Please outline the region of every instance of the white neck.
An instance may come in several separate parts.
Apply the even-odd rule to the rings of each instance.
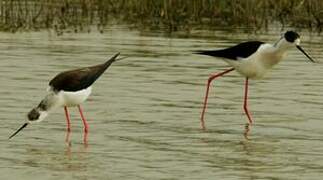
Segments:
[[[276,49],[277,53],[279,53],[284,54],[285,52],[293,47],[295,47],[296,44],[297,46],[300,42],[300,39],[296,39],[294,43],[288,42],[285,38],[281,38],[281,39],[277,41],[274,45],[274,46]]]
[[[30,113],[31,117],[35,116],[38,114],[39,114],[38,119],[30,119],[29,122],[31,123],[35,122],[39,122],[45,119],[50,112],[60,106],[61,106],[62,103],[61,103],[59,98],[55,93],[50,91],[50,93],[46,95],[44,99],[40,102],[38,106],[33,109]]]
[[[271,68],[275,65],[277,64],[284,59],[285,56],[287,51],[291,48],[295,46],[295,44],[290,42],[286,41],[286,39],[282,37],[274,44],[272,45],[267,44],[269,45],[263,47],[266,48],[264,57],[259,61],[262,62],[266,69],[270,69]]]
[[[48,112],[46,111],[39,111],[40,115],[38,119],[34,121],[30,121],[33,122],[40,122],[46,118],[48,114]]]

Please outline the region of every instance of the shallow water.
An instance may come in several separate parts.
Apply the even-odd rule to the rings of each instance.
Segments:
[[[194,32],[190,35],[178,34],[170,36],[162,32],[140,32],[121,26],[112,26],[105,34],[94,33],[56,35],[48,32],[35,32],[11,34],[0,33],[0,95],[0,117],[2,124],[0,134],[0,167],[1,179],[121,179],[320,179],[323,174],[323,99],[322,92],[323,86],[322,55],[323,37],[313,34],[303,33],[303,48],[320,63],[312,64],[296,48],[291,50],[288,57],[273,69],[264,80],[250,81],[250,93],[249,108],[253,115],[256,124],[250,128],[249,141],[243,136],[246,119],[242,109],[243,87],[244,79],[235,72],[217,80],[212,86],[206,118],[207,132],[200,130],[199,118],[205,91],[205,84],[209,74],[225,70],[228,66],[219,59],[191,54],[192,50],[223,48],[245,40],[256,39],[272,42],[277,40],[281,32],[275,31],[254,35],[221,31],[211,32]],[[45,96],[48,81],[60,71],[101,63],[117,52],[128,58],[113,64],[95,84],[89,100],[82,105],[90,126],[90,131],[86,136],[82,131],[82,122],[76,108],[70,108],[72,123],[72,134],[67,134],[65,130],[65,118],[63,109],[58,109],[43,122],[29,126],[10,141],[6,139],[24,122],[27,112]]]

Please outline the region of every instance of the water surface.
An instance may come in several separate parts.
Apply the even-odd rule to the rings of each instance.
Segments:
[[[322,35],[303,33],[303,47],[320,63],[312,64],[296,48],[291,50],[288,57],[273,69],[264,80],[250,81],[250,93],[249,108],[253,115],[255,123],[251,130],[248,140],[243,137],[244,125],[247,121],[242,108],[244,79],[235,72],[217,80],[212,86],[206,118],[207,131],[203,132],[198,125],[205,89],[206,80],[210,74],[228,69],[226,64],[218,59],[191,54],[192,50],[223,48],[245,40],[258,39],[274,43],[282,32],[276,31],[256,34],[232,33],[223,31],[207,32],[194,32],[188,36],[181,33],[170,36],[162,32],[140,32],[121,26],[113,26],[104,33],[65,34],[61,36],[46,32],[11,33],[0,33],[0,105],[0,116],[2,127],[0,133],[0,171],[3,179],[120,179],[321,179],[323,166],[323,102],[322,91],[323,87],[322,54]],[[70,108],[72,123],[72,133],[68,135],[65,130],[65,118],[63,109],[58,109],[42,122],[28,127],[10,141],[6,138],[23,123],[29,110],[37,105],[46,92],[48,81],[59,72],[79,67],[102,63],[117,52],[128,58],[113,64],[95,84],[89,100],[82,105],[90,126],[90,131],[86,138],[82,131],[82,122],[76,108]]]

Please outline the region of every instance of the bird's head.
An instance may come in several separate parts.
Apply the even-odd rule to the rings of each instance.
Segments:
[[[48,114],[46,111],[41,111],[41,109],[39,108],[33,108],[27,115],[27,120],[28,118],[27,122],[22,125],[16,132],[12,134],[9,138],[10,140],[13,137],[19,132],[23,129],[29,124],[36,122],[39,122],[43,120]]]
[[[316,62],[302,49],[304,48],[301,48],[300,44],[301,40],[300,39],[300,35],[297,33],[293,31],[288,31],[285,33],[284,34],[282,39],[284,39],[283,45],[284,43],[286,47],[291,47],[296,46],[298,50],[299,49],[311,62]]]
[[[45,111],[41,111],[41,109],[39,108],[33,108],[28,114],[27,116],[28,120],[29,123],[38,122],[39,122],[45,119],[45,117],[49,114]]]
[[[299,45],[300,43],[300,35],[297,33],[293,31],[286,31],[288,32],[284,33],[283,38],[289,43],[296,44],[294,45]]]

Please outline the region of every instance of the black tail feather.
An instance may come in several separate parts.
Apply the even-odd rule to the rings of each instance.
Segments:
[[[206,55],[213,56],[213,53],[214,55],[216,51],[212,50],[196,50],[198,51],[193,51],[193,54]]]
[[[195,54],[204,55],[215,57],[224,58],[232,60],[237,60],[238,57],[236,53],[232,51],[232,49],[228,48],[230,49],[214,50],[205,50],[195,51],[194,55]]]
[[[105,61],[104,65],[105,63],[104,70],[108,68],[113,62],[117,60],[117,58],[120,54],[120,52],[117,53],[106,62]]]
[[[225,50],[196,50],[198,51],[194,51],[193,54],[205,55],[209,56],[218,57],[226,57]]]

